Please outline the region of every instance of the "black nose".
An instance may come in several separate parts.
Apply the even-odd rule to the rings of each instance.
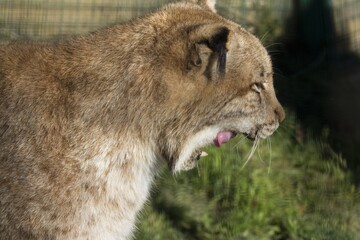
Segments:
[[[274,111],[278,119],[279,123],[283,122],[284,118],[285,120],[285,115],[286,115],[284,110],[281,105],[280,105],[276,107]]]

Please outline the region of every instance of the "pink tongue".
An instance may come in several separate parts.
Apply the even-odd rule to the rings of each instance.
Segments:
[[[223,131],[225,132],[219,132],[217,135],[216,139],[214,140],[215,146],[219,147],[223,144],[227,142],[233,137],[233,133],[228,131]]]

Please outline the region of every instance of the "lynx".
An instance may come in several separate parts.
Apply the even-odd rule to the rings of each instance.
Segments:
[[[213,144],[219,146],[227,142],[237,134],[243,134],[252,139],[269,137],[284,119],[285,114],[275,95],[272,79],[272,65],[266,50],[257,38],[235,23],[220,16],[215,12],[214,1],[196,0],[169,4],[155,12],[134,20],[81,36],[58,42],[14,42],[0,46],[0,239],[131,239],[137,214],[148,197],[149,191],[154,175],[159,171],[161,163],[166,162],[173,173],[193,168],[200,156],[206,154],[201,150],[205,145]]]

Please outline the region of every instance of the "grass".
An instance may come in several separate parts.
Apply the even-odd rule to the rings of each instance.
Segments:
[[[360,233],[359,223],[360,215],[359,192],[351,183],[349,174],[345,170],[346,166],[341,156],[335,154],[326,143],[326,131],[319,141],[309,140],[299,143],[294,135],[296,131],[295,119],[289,116],[281,129],[271,139],[271,150],[266,140],[262,142],[253,158],[244,166],[246,158],[252,146],[252,142],[238,138],[218,149],[211,147],[207,149],[209,156],[201,160],[197,169],[174,176],[166,170],[157,178],[150,202],[141,215],[136,239],[249,239],[355,239]]]

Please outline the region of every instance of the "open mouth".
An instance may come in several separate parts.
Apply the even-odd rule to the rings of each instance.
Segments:
[[[178,158],[171,166],[173,171],[176,172],[183,170],[188,170],[194,168],[200,158],[209,155],[201,149],[208,145],[213,145],[219,147],[228,142],[238,134],[243,134],[247,138],[253,141],[257,139],[264,139],[270,136],[276,129],[277,125],[271,125],[263,127],[243,127],[242,130],[224,130],[217,126],[211,126],[203,129],[192,136],[186,142],[183,147],[180,153]]]
[[[182,150],[179,155],[178,159],[171,165],[173,171],[176,172],[183,170],[188,170],[194,168],[197,164],[200,158],[208,155],[205,151],[201,150],[206,146],[213,145],[216,147],[220,147],[224,144],[228,142],[240,132],[228,129],[224,130],[216,126],[210,126],[205,128],[193,135],[187,140],[182,148]]]
[[[222,131],[224,132],[219,132],[214,140],[214,144],[216,147],[220,147],[223,144],[228,142],[237,135],[236,132],[230,131]]]
[[[219,147],[224,144],[228,142],[237,135],[237,133],[233,131],[222,131],[218,133],[217,134],[215,138],[212,143],[214,146]],[[204,151],[201,149],[195,149],[191,157],[191,159],[198,160],[202,157],[209,155]]]

